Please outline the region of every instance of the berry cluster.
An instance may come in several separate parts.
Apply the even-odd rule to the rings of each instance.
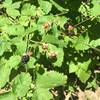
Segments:
[[[23,64],[27,64],[30,58],[30,56],[26,54],[22,56],[21,61]]]
[[[21,61],[23,64],[27,64],[29,60],[31,55],[32,55],[32,52],[30,51],[28,52],[22,56]]]

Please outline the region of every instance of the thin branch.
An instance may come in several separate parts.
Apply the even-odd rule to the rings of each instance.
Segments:
[[[26,52],[28,51],[29,41],[29,34],[28,34],[27,38],[26,42],[27,40]]]
[[[89,20],[90,20],[94,17],[90,18],[89,18],[73,26],[76,27],[88,21]]]
[[[90,46],[92,45],[87,44],[90,48],[100,53],[100,49],[99,49],[95,47]]]
[[[44,43],[40,42],[31,40],[28,40],[33,43],[42,45]]]
[[[60,16],[65,14],[69,12],[67,11],[60,13],[53,16]]]
[[[89,20],[93,19],[99,16],[100,16],[100,15],[96,15],[98,16],[88,18],[85,20],[73,26],[76,27],[88,21]]]

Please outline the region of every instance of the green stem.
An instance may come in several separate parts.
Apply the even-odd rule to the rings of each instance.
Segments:
[[[28,51],[29,39],[29,33],[27,36],[27,40],[25,41],[27,41],[26,52]]]
[[[53,16],[60,16],[65,14],[69,12],[67,11],[60,13]]]
[[[100,49],[99,49],[95,47],[90,46],[92,45],[87,44],[90,48],[100,53]]]
[[[44,43],[40,42],[31,40],[28,40],[33,43],[42,45]]]
[[[66,9],[62,7],[57,3],[53,0],[50,0],[50,1],[52,4],[53,5],[60,11],[63,12],[63,11],[67,11],[68,13],[68,9]]]
[[[76,27],[88,21],[89,20],[90,20],[94,17],[90,18],[89,18],[73,26]]]

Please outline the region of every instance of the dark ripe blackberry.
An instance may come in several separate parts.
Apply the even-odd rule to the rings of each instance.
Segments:
[[[26,54],[22,56],[21,61],[23,64],[27,64],[30,58],[30,56]]]

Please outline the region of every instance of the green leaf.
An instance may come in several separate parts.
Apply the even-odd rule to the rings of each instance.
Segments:
[[[87,71],[90,63],[91,63],[91,62],[90,58],[88,61],[81,63],[79,61],[78,66],[78,67],[84,70],[85,71]]]
[[[62,7],[57,3],[53,0],[50,0],[50,1],[52,4],[53,5],[60,11],[63,12],[64,11],[68,12],[68,9],[65,9]]]
[[[83,69],[79,69],[76,73],[76,74],[81,81],[81,82],[86,83],[86,82],[89,78],[90,76],[90,72],[82,70]]]
[[[100,0],[95,0],[97,1],[93,0],[92,2],[93,4],[93,8],[91,8],[90,12],[91,16],[98,17],[96,16],[100,15],[100,10],[99,12],[100,6]]]
[[[6,40],[4,40],[1,36],[0,40],[1,38],[0,43],[0,56],[2,56],[4,52],[9,51],[11,51],[11,46],[10,48],[11,43]],[[6,38],[5,37],[5,39],[6,39]]]
[[[41,8],[39,6],[36,11],[36,15],[39,17],[45,15],[45,14]]]
[[[8,8],[11,6],[12,2],[12,0],[5,0],[3,3],[3,7]]]
[[[21,2],[15,2],[12,4],[12,8],[14,8],[18,9],[20,6]]]
[[[43,16],[39,17],[37,24],[43,25],[43,24],[48,22],[51,23],[54,19],[55,18],[51,15],[47,16]]]
[[[60,47],[62,47],[66,46],[66,42],[64,40],[60,40],[56,37],[52,35],[47,35],[43,37],[42,41],[48,43],[50,43],[56,45]]]
[[[13,93],[17,95],[17,97],[21,97],[25,96],[29,89],[30,89],[31,81],[31,77],[29,73],[26,73],[22,72],[21,74],[17,75],[13,81],[12,89]]]
[[[75,37],[73,40],[73,46],[74,46],[76,50],[88,50],[89,48],[88,43],[89,45],[89,38],[88,33],[85,37],[82,35],[78,36],[80,37]]]
[[[80,5],[79,12],[81,12],[84,16],[88,16],[89,14],[90,9],[89,5],[85,4],[87,3],[83,3]]]
[[[91,60],[89,60],[83,63],[77,63],[79,64],[75,66],[79,68],[78,69],[75,73],[81,81],[81,82],[86,83],[86,82],[89,78],[91,73],[88,71],[89,63],[90,65]]]
[[[48,90],[49,89],[38,88],[34,91],[33,95],[32,100],[50,100],[54,97],[53,96]]]
[[[28,68],[35,68],[35,65],[34,65],[36,61],[37,60],[33,57],[30,57],[30,59],[28,63]]]
[[[11,68],[15,68],[16,69],[18,64],[20,63],[21,57],[17,55],[13,55],[15,56],[11,56],[8,62],[8,64]]]
[[[63,85],[67,82],[67,76],[64,75],[60,73],[53,71],[48,71],[50,72],[46,72],[42,75],[37,77],[36,81],[36,85],[37,87],[46,89],[55,87]]]
[[[90,43],[90,44],[92,47],[96,47],[100,46],[100,39],[96,39],[98,40],[92,40]]]
[[[8,33],[10,35],[17,35],[21,36],[25,35],[25,30],[23,26],[14,24],[12,25],[11,25],[3,27],[3,32]]]
[[[64,16],[60,17],[62,16],[58,16],[55,18],[55,22],[56,22],[59,27],[60,25],[60,28],[64,29],[64,24],[67,23],[68,19],[68,18]]]
[[[6,9],[8,16],[10,16],[14,18],[17,18],[15,17],[20,16],[20,12],[16,9],[12,8],[7,8],[7,11]]]
[[[24,26],[28,26],[29,21],[29,17],[28,16],[24,16],[22,15],[19,19],[19,23]]]
[[[59,20],[59,25],[62,29],[64,25],[68,20],[68,18],[64,16],[58,18]]]
[[[52,28],[53,29],[51,29],[54,36],[54,37],[58,38],[59,34],[58,35],[59,31],[57,25],[54,23],[53,22]]]
[[[14,25],[15,29],[15,33],[13,34],[12,32],[12,35],[16,35],[23,36],[25,35],[25,30],[23,26],[19,25]]]
[[[8,93],[0,94],[0,100],[18,100],[16,96],[12,93],[10,92],[6,92]]]
[[[23,55],[25,53],[27,45],[27,42],[26,41],[22,41],[21,38],[22,37],[15,37],[17,38],[13,38],[12,41],[13,44],[16,45],[17,49],[15,53],[17,54],[15,55]]]
[[[69,73],[72,73],[77,71],[78,69],[77,65],[75,65],[71,60],[69,67]]]
[[[12,0],[5,0],[4,4],[5,3],[12,4]]]
[[[34,34],[34,31],[38,30],[37,29],[37,27],[36,23],[32,23],[32,26],[27,28],[26,30],[26,34],[30,34],[30,33]]]
[[[35,16],[36,14],[36,7],[35,6],[28,3],[24,4],[21,10],[21,15],[28,16]]]
[[[93,80],[89,82],[88,83],[88,84],[86,88],[92,88],[90,87],[97,88],[98,86],[98,85],[96,81],[96,79]]]
[[[27,45],[26,41],[20,41],[17,43],[15,43],[17,47],[17,49],[16,54],[23,55],[25,53]],[[22,49],[22,47],[23,47],[23,48]]]
[[[11,21],[9,20],[10,19],[2,15],[0,15],[0,28],[2,31],[2,27],[6,25],[11,24]]]
[[[71,73],[75,72],[75,73],[81,82],[86,83],[86,82],[89,78],[91,73],[90,72],[89,70],[88,72],[89,63],[90,65],[91,60],[88,60],[88,61],[81,63],[79,61],[77,65],[76,65],[72,62],[70,63],[69,68],[69,73]]]
[[[49,44],[48,49],[51,51],[55,52],[57,56],[57,58],[56,56],[57,60],[51,63],[56,67],[61,67],[61,66],[63,62],[64,57],[64,53],[63,48],[57,48],[56,46]]]
[[[42,0],[39,0],[40,8],[47,14],[51,11],[52,7],[52,4],[50,2]]]
[[[60,48],[55,51],[57,54],[57,60],[52,64],[55,66],[61,67],[61,66],[63,62],[64,57],[64,53],[63,49]]]
[[[11,69],[7,63],[4,65],[0,66],[0,75],[1,73],[0,78],[0,88],[4,87],[7,82],[9,82],[9,77],[11,70]]]

